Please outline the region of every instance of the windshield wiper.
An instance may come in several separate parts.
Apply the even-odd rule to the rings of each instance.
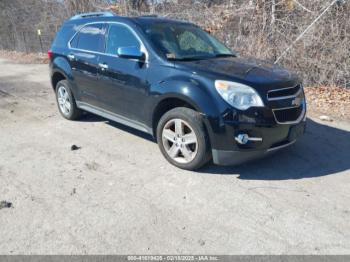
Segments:
[[[228,54],[223,53],[219,54],[215,54],[214,58],[215,56],[215,58],[224,57],[237,57],[237,55],[235,54]]]
[[[221,53],[223,54],[216,54],[213,56],[202,56],[184,57],[169,57],[168,60],[173,61],[193,61],[204,60],[213,58],[226,57],[237,57],[237,55],[233,54],[227,54]]]
[[[207,59],[211,57],[179,57],[177,58],[168,58],[168,60],[173,61],[193,61]]]

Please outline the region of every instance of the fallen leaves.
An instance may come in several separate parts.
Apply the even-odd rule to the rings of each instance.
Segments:
[[[329,87],[321,86],[319,87],[309,87],[305,88],[305,92],[307,100],[308,112],[312,115],[325,115],[329,118],[331,116],[338,119],[350,120],[350,89],[335,87]]]
[[[3,58],[8,59],[16,63],[25,64],[44,64],[48,63],[48,58],[46,54],[40,53],[28,53],[13,51],[4,50],[0,50],[0,57]]]

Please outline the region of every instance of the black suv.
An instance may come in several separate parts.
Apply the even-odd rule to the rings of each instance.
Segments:
[[[161,151],[167,160],[174,165],[184,169],[193,170],[202,166],[212,159],[215,164],[226,165],[236,164],[265,155],[292,144],[305,132],[306,106],[303,87],[300,80],[297,76],[282,68],[267,62],[240,58],[223,44],[197,26],[190,23],[151,16],[137,17],[121,17],[111,13],[89,13],[75,16],[65,22],[57,35],[49,52],[52,86],[55,91],[59,110],[63,117],[71,120],[78,119],[84,110],[151,134],[157,141]]]

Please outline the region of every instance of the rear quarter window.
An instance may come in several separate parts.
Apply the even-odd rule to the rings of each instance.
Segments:
[[[63,25],[57,34],[52,45],[54,47],[58,48],[62,48],[67,47],[67,45],[72,36],[76,33],[77,28],[78,27],[72,24],[67,24],[69,25]]]

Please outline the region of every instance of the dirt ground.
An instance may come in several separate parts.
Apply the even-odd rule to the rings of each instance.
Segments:
[[[47,65],[16,64],[0,58],[0,201],[7,201],[13,205],[0,205],[0,254],[220,254],[348,254],[350,250],[350,123],[336,120],[332,122],[321,122],[316,118],[308,118],[308,132],[296,145],[271,157],[238,167],[220,167],[211,165],[198,172],[191,172],[180,170],[168,164],[159,151],[158,147],[148,136],[118,124],[90,115],[80,121],[72,122],[65,120],[59,115],[49,81]],[[81,148],[71,152],[72,144]]]

